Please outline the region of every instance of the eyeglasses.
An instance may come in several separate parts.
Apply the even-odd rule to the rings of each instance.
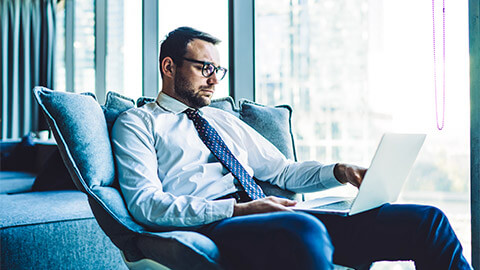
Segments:
[[[204,61],[202,61],[181,57],[185,60],[195,63],[202,64],[202,75],[207,78],[213,75],[214,71],[216,75],[218,80],[222,80],[225,76],[227,72],[227,69],[219,66],[217,67],[210,62]]]

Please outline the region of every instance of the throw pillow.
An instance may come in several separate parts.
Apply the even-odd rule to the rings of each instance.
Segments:
[[[142,97],[138,98],[136,103],[137,105],[137,107],[141,107],[146,104],[152,102],[156,101],[155,100],[155,98],[147,97]]]
[[[109,134],[117,117],[123,112],[135,106],[135,102],[134,100],[114,92],[107,92],[106,98],[105,105],[101,106],[104,113],[107,124]]]
[[[212,107],[218,108],[228,112],[238,117],[240,116],[238,108],[236,108],[234,101],[230,96],[228,96],[226,97],[212,100],[212,101],[210,105]]]
[[[87,188],[95,186],[108,186],[112,184],[114,179],[115,174],[114,163],[107,125],[105,117],[101,107],[95,99],[89,96],[81,95],[73,93],[53,91],[43,87],[35,87],[34,91],[35,97],[46,115],[47,122],[52,130],[62,156],[73,180],[78,188],[85,192]]]
[[[240,103],[240,118],[261,134],[275,146],[289,159],[296,160],[296,155],[294,145],[293,135],[291,129],[291,117],[292,109],[286,105],[281,105],[273,107],[262,105],[246,100],[242,100]]]

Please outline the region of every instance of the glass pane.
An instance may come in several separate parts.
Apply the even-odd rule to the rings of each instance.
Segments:
[[[175,1],[165,0],[159,0],[159,38],[161,42],[167,34],[176,28],[183,26],[188,26],[208,33],[218,38],[222,41],[218,46],[221,60],[221,66],[228,67],[229,62],[228,53],[228,1],[222,0],[210,0],[206,6],[205,2],[196,0],[179,0]],[[227,74],[225,77],[216,87],[214,98],[224,97],[229,95],[229,79]]]
[[[106,67],[106,87],[107,91],[114,91],[135,99],[142,95],[142,30],[142,1],[107,1],[107,44]]]
[[[57,2],[56,13],[56,35],[55,46],[54,83],[54,89],[58,91],[66,91],[66,72],[65,65],[66,67],[65,50],[65,0]]]
[[[85,0],[83,1],[75,1],[74,45],[74,92],[95,92],[95,65],[94,61],[95,43],[94,29],[95,25],[94,6],[94,0]]]
[[[445,128],[441,131],[437,130],[435,111],[435,92],[433,76],[432,2],[365,0],[318,0],[314,1],[290,0],[275,1],[257,0],[255,8],[256,101],[267,104],[290,104],[294,107],[293,121],[298,157],[302,160],[314,159],[326,163],[345,162],[368,166],[383,132],[426,133],[427,139],[402,193],[400,201],[435,205],[446,213],[463,245],[465,257],[470,258],[469,151],[468,4],[466,0],[448,2],[446,35],[447,60]],[[442,35],[441,6],[438,6],[437,35],[438,91],[439,117],[441,121],[442,103]],[[355,188],[342,188],[306,196],[311,197],[329,193],[356,193]],[[373,269],[393,269],[391,264],[384,268],[379,264]],[[412,264],[407,264],[406,269],[412,269]]]

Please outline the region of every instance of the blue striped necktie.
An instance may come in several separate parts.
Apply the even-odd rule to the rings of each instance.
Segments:
[[[256,184],[254,180],[231,152],[215,129],[208,123],[206,119],[199,115],[198,110],[187,109],[185,112],[188,118],[193,121],[195,127],[201,139],[214,156],[232,173],[234,177],[238,179],[251,199],[255,200],[257,199],[266,197],[261,188]]]

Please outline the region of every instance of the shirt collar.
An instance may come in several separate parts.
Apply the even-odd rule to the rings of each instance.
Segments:
[[[191,109],[196,110],[193,108],[191,108],[183,103],[171,97],[163,92],[160,92],[156,100],[157,105],[161,107],[167,111],[177,114],[183,113],[186,109]]]

